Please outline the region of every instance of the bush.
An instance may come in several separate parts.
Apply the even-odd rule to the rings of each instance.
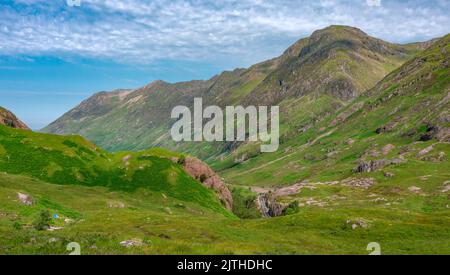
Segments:
[[[13,227],[14,229],[19,231],[20,230],[22,229],[22,224],[18,223],[20,222],[15,222],[13,225]]]
[[[35,229],[38,230],[45,230],[49,228],[50,227],[51,217],[51,216],[48,210],[43,210],[41,211],[40,211],[39,215],[36,219],[33,224]]]
[[[181,155],[179,159],[178,160],[178,164],[183,165],[185,164],[186,159],[184,155]]]
[[[289,215],[294,214],[299,212],[299,208],[298,203],[297,201],[294,201],[290,203],[283,211],[283,215]]]
[[[199,179],[201,183],[202,182],[203,183],[204,182],[208,179],[207,175],[203,174],[202,174]]]

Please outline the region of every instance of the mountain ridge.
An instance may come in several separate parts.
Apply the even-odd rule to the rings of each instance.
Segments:
[[[155,81],[143,87],[133,90],[121,99],[117,94],[113,94],[103,102],[98,101],[99,94],[84,101],[92,104],[92,110],[85,110],[79,105],[46,127],[41,131],[62,134],[80,134],[111,151],[130,150],[141,150],[151,147],[162,147],[191,154],[209,162],[216,160],[244,145],[243,150],[250,150],[249,155],[256,154],[252,146],[236,142],[207,144],[203,143],[193,144],[172,142],[167,135],[171,125],[170,112],[173,107],[180,105],[192,107],[194,97],[202,97],[205,105],[210,104],[222,106],[231,105],[272,105],[279,104],[282,111],[281,118],[281,133],[284,139],[294,136],[304,128],[325,115],[343,107],[413,55],[419,51],[423,43],[400,45],[390,43],[368,36],[359,29],[345,26],[330,26],[296,42],[278,57],[258,63],[248,68],[222,72],[208,80],[197,80],[174,83]],[[80,116],[73,116],[74,112]]]

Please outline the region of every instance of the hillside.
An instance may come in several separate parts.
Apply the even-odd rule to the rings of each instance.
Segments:
[[[11,127],[20,129],[24,129],[29,130],[28,126],[17,118],[15,115],[8,110],[2,107],[0,107],[0,125],[3,125]]]
[[[423,48],[423,44],[397,45],[374,38],[355,28],[343,26],[330,26],[296,42],[279,57],[254,65],[247,69],[238,69],[228,72],[224,72],[206,81],[193,81],[170,84],[162,81],[156,81],[138,90],[96,94],[82,103],[45,128],[44,132],[63,134],[80,134],[108,150],[139,150],[154,146],[160,146],[181,152],[187,152],[210,162],[218,159],[239,147],[241,143],[175,143],[170,140],[169,133],[170,126],[173,122],[170,118],[170,111],[177,105],[192,106],[194,97],[202,97],[204,105],[211,104],[222,106],[242,104],[263,105],[280,104],[282,140],[287,140],[308,128],[312,122],[319,120],[325,115],[334,112],[374,85],[386,75]],[[240,150],[247,152],[247,158],[258,153],[251,144]]]
[[[441,167],[448,167],[449,117],[449,60],[450,34],[436,42],[429,48],[390,74],[362,96],[335,114],[326,116],[303,133],[283,144],[278,152],[262,154],[245,162],[236,164],[233,159],[239,158],[239,151],[231,155],[225,160],[214,165],[215,168],[224,170],[223,174],[229,180],[239,177],[239,182],[256,182],[261,185],[293,183],[302,179],[323,179],[327,180],[342,179],[353,175],[352,170],[361,162],[375,162],[388,159],[406,159],[401,166],[418,165],[437,165]],[[429,149],[419,154],[424,147]]]
[[[380,243],[382,254],[450,254],[450,170],[449,121],[450,79],[449,69],[450,35],[447,35],[388,75],[370,89],[334,113],[329,114],[314,122],[308,129],[284,142],[278,152],[258,155],[238,163],[239,149],[213,165],[232,186],[235,213],[247,219],[238,219],[225,210],[213,192],[187,174],[216,176],[198,161],[160,149],[132,153],[126,152],[108,153],[80,136],[56,136],[0,126],[0,254],[68,254],[66,244],[75,241],[81,244],[83,254],[368,254],[367,245],[372,242]],[[36,222],[45,210],[58,215],[49,222],[52,227],[45,230],[36,230]],[[276,217],[263,218],[253,211],[259,205],[267,206]],[[152,85],[169,85],[161,82]]]
[[[111,192],[105,187],[88,187],[80,185],[61,185],[51,184],[27,177],[0,174],[0,254],[69,254],[66,248],[69,243],[76,242],[80,243],[82,255],[95,254],[221,254],[368,254],[366,247],[369,242],[377,241],[381,243],[383,254],[448,254],[450,245],[449,234],[450,223],[448,212],[433,213],[392,209],[386,209],[376,203],[363,207],[324,209],[311,206],[298,214],[268,219],[240,220],[226,217],[213,211],[208,211],[194,203],[182,201],[153,192]],[[40,214],[47,209],[51,215],[58,214],[58,218],[51,218],[52,230],[37,230],[32,226]],[[354,230],[345,222],[349,219],[353,220],[363,217],[371,224],[368,228],[358,228]],[[18,192],[32,196],[33,204],[27,206],[16,197]]]
[[[434,43],[427,49],[387,76],[373,88],[336,114],[328,116],[296,138],[282,145],[278,152],[262,154],[237,165],[233,160],[238,157],[232,155],[214,166],[229,182],[236,186],[244,184],[241,188],[250,188],[273,213],[280,216],[279,208],[286,207],[292,211],[303,212],[302,208],[314,208],[321,212],[326,210],[358,207],[371,212],[381,208],[393,211],[414,211],[427,214],[431,217],[438,213],[449,213],[450,169],[450,116],[450,76],[449,72],[450,50],[450,34]],[[370,219],[371,214],[367,214],[366,219]]]
[[[50,183],[63,185],[102,186],[112,191],[118,191],[134,193],[142,190],[146,190],[163,194],[183,201],[196,203],[206,208],[227,214],[214,192],[204,187],[201,182],[196,180],[184,170],[183,166],[171,160],[171,158],[178,159],[180,155],[160,150],[149,150],[136,153],[122,152],[111,154],[79,136],[62,136],[38,133],[5,127],[0,125],[0,171],[10,174],[27,176]]]

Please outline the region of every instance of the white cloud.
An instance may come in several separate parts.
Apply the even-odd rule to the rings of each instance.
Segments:
[[[246,64],[265,59],[280,53],[291,43],[315,30],[333,24],[353,25],[362,29],[372,35],[395,42],[407,42],[418,39],[426,40],[449,32],[450,20],[447,12],[450,7],[449,1],[390,1],[381,6],[381,0],[353,1],[326,0],[316,1],[292,1],[284,0],[276,1],[250,0],[206,1],[157,0],[153,1],[135,0],[81,0],[81,7],[67,7],[65,1],[17,0],[15,5],[0,4],[0,53],[7,55],[22,54],[27,55],[78,55],[89,57],[112,59],[118,61],[136,63],[147,63],[160,59],[172,59],[195,60],[214,62],[219,59],[234,59]],[[367,5],[379,6],[377,9],[367,9]]]
[[[381,5],[381,0],[366,0],[367,5],[371,7],[380,7]]]

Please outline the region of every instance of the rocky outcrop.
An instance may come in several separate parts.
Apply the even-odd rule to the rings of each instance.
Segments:
[[[31,196],[27,194],[24,194],[19,192],[18,194],[17,192],[17,196],[18,198],[21,202],[22,203],[29,206],[33,204],[33,200]]]
[[[260,211],[264,217],[274,217],[283,215],[283,210],[284,210],[286,206],[276,201],[276,196],[274,196],[270,193],[262,193],[264,194],[260,194],[257,198],[257,204]]]
[[[28,126],[17,118],[14,114],[7,110],[1,107],[0,108],[0,125],[3,125],[8,126],[14,128],[30,130]]]
[[[207,187],[212,189],[216,192],[226,208],[231,211],[233,206],[233,201],[232,196],[230,191],[225,184],[217,174],[206,164],[200,160],[192,157],[186,157],[184,161],[183,166],[184,170],[194,178],[200,181]]]
[[[353,169],[353,172],[357,173],[370,172],[378,170],[386,166],[394,164],[399,164],[404,162],[407,160],[401,159],[393,159],[389,160],[383,159],[379,159],[381,160],[375,160],[365,161],[361,160],[358,165],[358,166]]]
[[[343,185],[351,187],[362,188],[366,189],[375,184],[376,184],[376,180],[373,178],[347,178],[341,182]]]

